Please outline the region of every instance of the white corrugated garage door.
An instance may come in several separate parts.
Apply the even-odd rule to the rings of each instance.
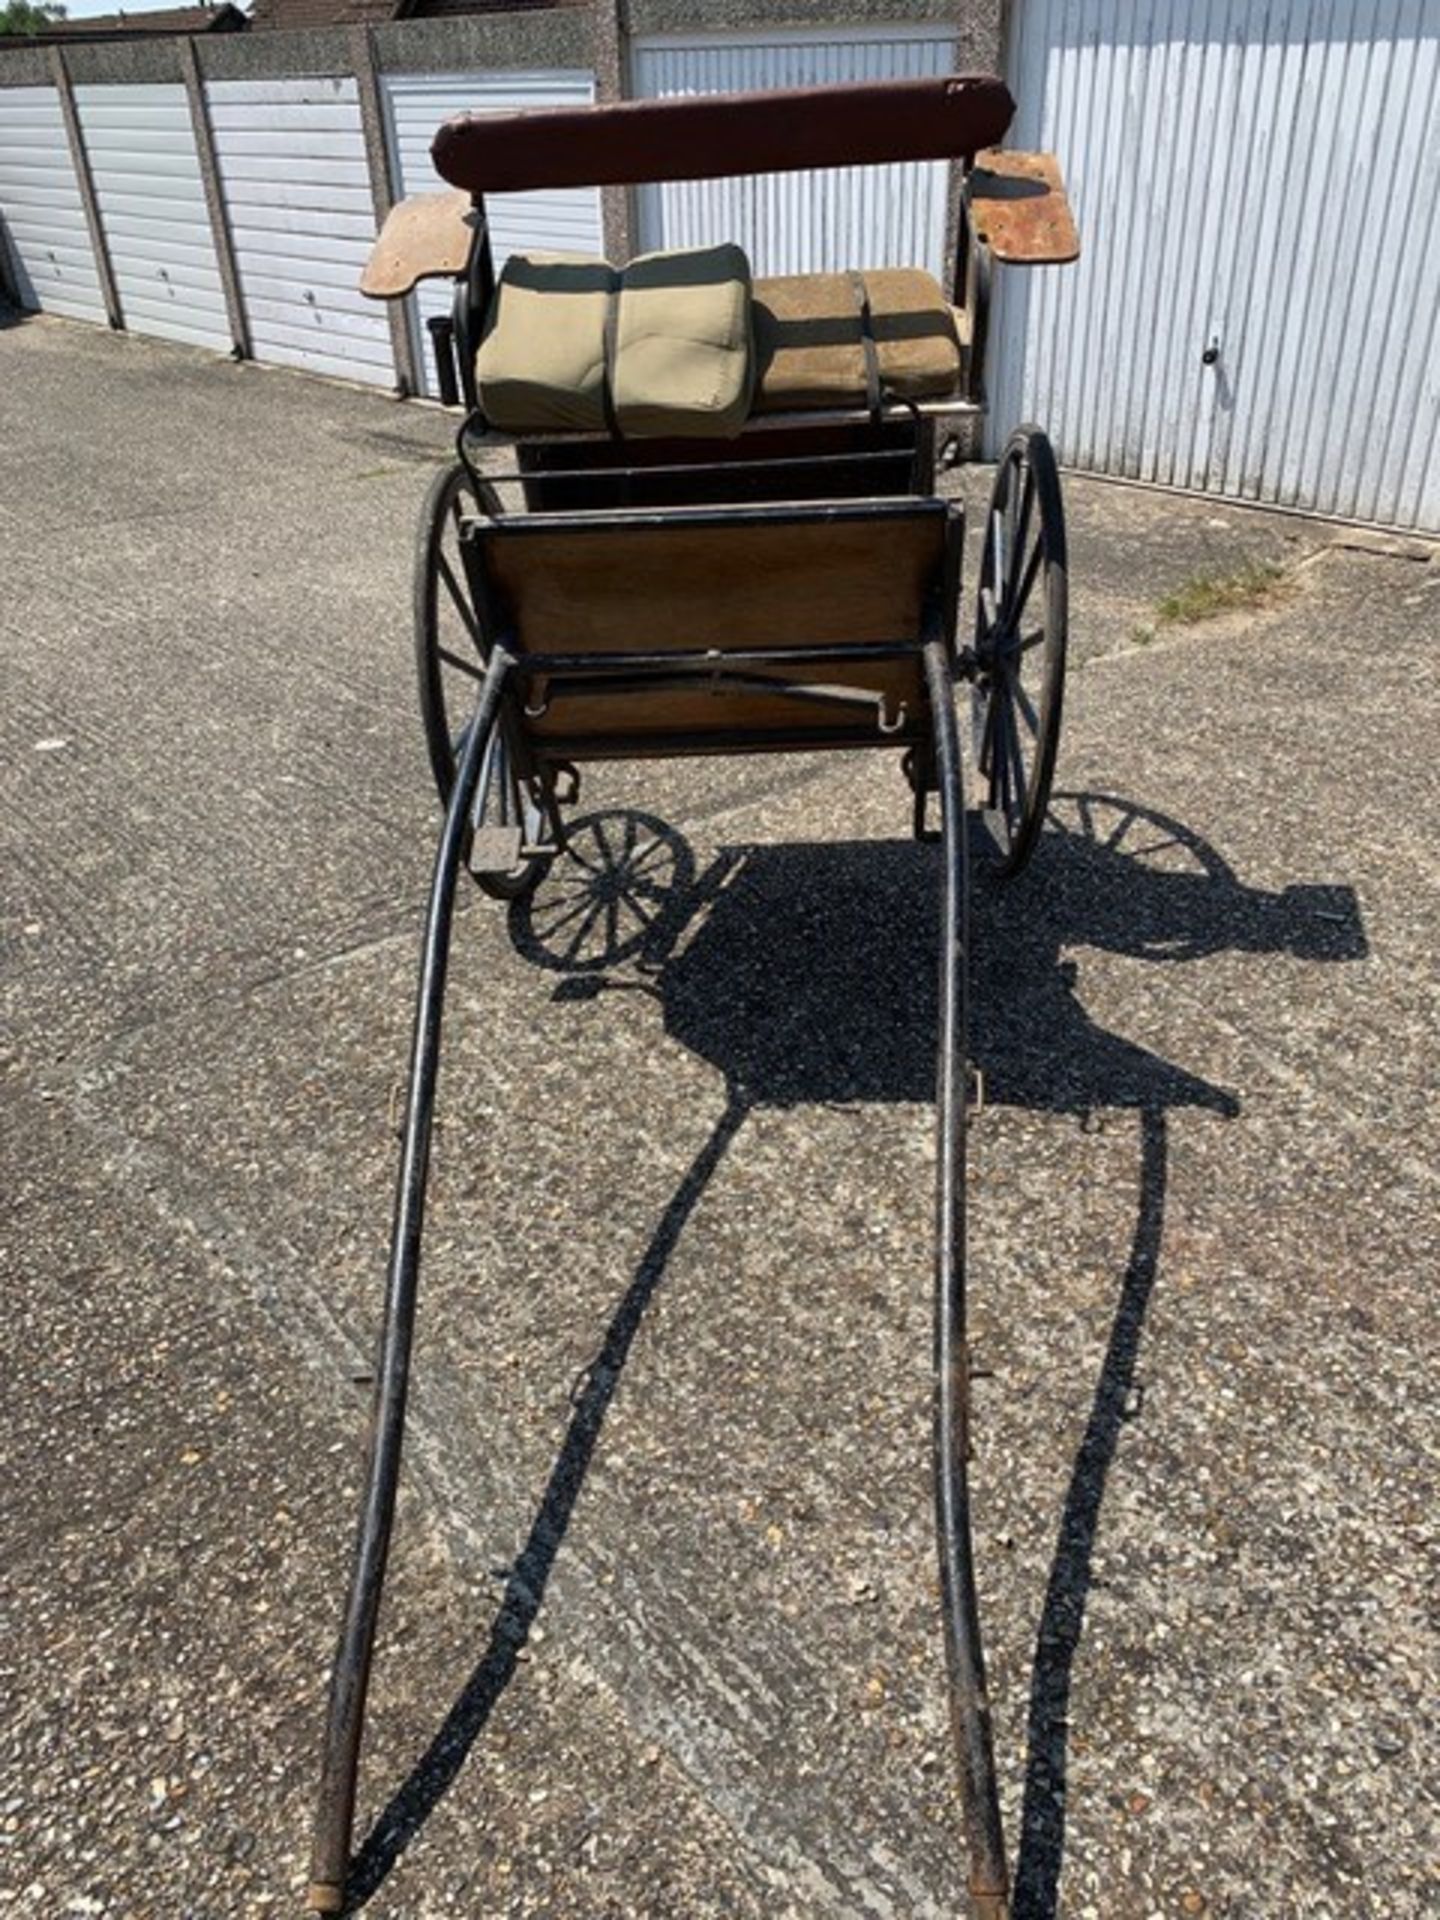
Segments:
[[[436,175],[428,157],[435,132],[442,120],[464,111],[505,111],[544,106],[589,105],[594,97],[593,77],[587,72],[555,70],[441,75],[386,75],[382,81],[391,150],[397,161],[397,187],[402,196],[442,189],[447,184]],[[497,272],[511,251],[537,249],[604,255],[600,194],[591,188],[566,188],[486,197]],[[433,359],[423,322],[433,315],[449,313],[454,289],[449,281],[423,282],[416,301],[408,302],[425,393],[434,392]]]
[[[1063,460],[1102,472],[1386,524],[1440,530],[1440,0],[1372,0],[1363,8],[1324,0],[1211,0],[1204,8],[1116,7],[1113,0],[1019,0],[1012,17],[1011,84],[1020,104],[1010,143],[1058,152],[1079,217],[1083,256],[1073,268],[1001,272],[990,342],[992,419],[997,435],[1023,416],[1050,426]]]
[[[638,196],[640,241],[645,249],[706,245],[731,239],[744,247],[757,274],[810,272],[872,266],[921,266],[947,281],[946,244],[948,165],[938,161],[644,186]],[[698,34],[637,39],[632,56],[634,91],[641,98],[944,75],[954,69],[955,37],[938,24],[929,25]]]
[[[180,83],[145,85],[86,85],[75,88],[76,105],[126,329],[227,352],[233,347],[185,89]]]
[[[16,290],[24,305],[78,319],[108,322],[80,193],[72,165],[59,98],[52,87],[0,88],[0,208],[20,284]]]
[[[218,163],[232,229],[238,273],[256,360],[292,365],[388,387],[396,380],[388,321],[382,308],[358,293],[359,277],[375,236],[375,221],[356,86],[353,78],[211,81],[207,89]]]

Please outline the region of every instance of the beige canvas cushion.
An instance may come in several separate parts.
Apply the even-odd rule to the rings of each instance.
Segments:
[[[756,365],[755,412],[866,404],[868,387],[861,307],[855,281],[863,280],[881,388],[884,396],[914,400],[951,397],[961,389],[961,347],[954,313],[934,276],[917,269],[883,269],[856,275],[842,273],[774,277],[755,281],[752,304]]]
[[[606,427],[605,370],[607,311],[619,278],[607,262],[573,254],[511,254],[500,277],[475,365],[479,403],[491,424],[506,432],[555,430],[603,431]]]
[[[631,262],[621,275],[612,384],[614,410],[621,432],[634,437],[730,437],[739,432],[750,410],[752,375],[750,310],[751,278],[747,257],[737,245],[724,244],[710,248],[644,255]]]
[[[604,431],[609,423],[606,405],[607,347],[614,360],[609,369],[610,400],[618,430],[629,436],[728,436],[739,432],[749,412],[752,382],[749,266],[742,249],[726,244],[715,248],[640,256],[618,275],[606,262],[577,255],[511,254],[500,277],[476,363],[478,400],[489,421],[504,432]]]

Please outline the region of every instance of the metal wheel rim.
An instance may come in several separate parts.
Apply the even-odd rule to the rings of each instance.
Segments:
[[[1066,549],[1058,476],[1048,440],[1037,428],[1020,428],[1007,445],[998,470],[987,513],[976,621],[976,672],[972,711],[979,802],[999,851],[994,870],[1002,879],[1018,873],[1028,860],[1044,821],[1058,740],[1066,639]]]

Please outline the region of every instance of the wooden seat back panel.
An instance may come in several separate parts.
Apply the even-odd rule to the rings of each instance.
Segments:
[[[774,648],[837,648],[876,643],[918,647],[928,618],[943,617],[949,545],[956,537],[945,502],[907,499],[744,510],[679,509],[652,515],[537,515],[470,522],[467,533],[479,546],[493,624],[523,654],[582,656],[714,652],[721,670],[724,654]],[[591,739],[634,743],[636,752],[697,751],[708,736],[737,735],[900,745],[901,735],[881,732],[878,711],[717,684],[611,687],[556,678],[534,685],[525,727],[539,750]],[[886,724],[913,739],[925,708],[918,653],[893,659],[820,659],[757,669],[805,685],[852,689],[883,697]]]
[[[943,502],[856,502],[854,510],[819,509],[776,517],[685,512],[607,526],[607,516],[542,516],[474,523],[486,574],[523,649],[533,652],[604,653],[845,644],[918,638],[926,594],[938,578],[944,556],[946,515]]]

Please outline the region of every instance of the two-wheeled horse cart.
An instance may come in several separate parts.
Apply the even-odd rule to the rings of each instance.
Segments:
[[[1023,427],[1004,449],[987,516],[973,640],[957,643],[963,513],[935,492],[936,440],[978,416],[990,266],[1073,259],[1076,240],[1053,159],[999,150],[1014,104],[996,78],[956,78],[460,118],[439,129],[434,162],[458,191],[402,202],[387,219],[362,284],[379,298],[399,298],[428,276],[455,279],[453,319],[432,327],[442,394],[465,405],[456,464],[438,475],[424,508],[414,597],[422,721],[444,815],[426,924],[370,1451],[354,1574],[333,1679],[308,1903],[315,1912],[343,1910],[364,1706],[398,1479],[453,901],[461,867],[501,898],[525,893],[567,852],[566,822],[587,760],[872,748],[898,753],[912,795],[915,834],[938,839],[941,872],[934,1436],[939,1553],[948,1669],[975,1913],[993,1920],[1007,1911],[1007,1883],[973,1575],[967,1476],[969,1375],[963,1261],[968,810],[979,815],[1000,876],[1023,868],[1044,819],[1060,722],[1066,639],[1066,544],[1056,466],[1043,433]],[[611,263],[535,254],[493,263],[484,196],[556,185],[610,185],[945,157],[960,163],[961,215],[951,295],[918,270],[756,278],[731,245]],[[969,688],[976,768],[967,810],[956,683]],[[939,795],[938,834],[926,828],[929,795]],[[524,509],[502,510],[507,482]]]

